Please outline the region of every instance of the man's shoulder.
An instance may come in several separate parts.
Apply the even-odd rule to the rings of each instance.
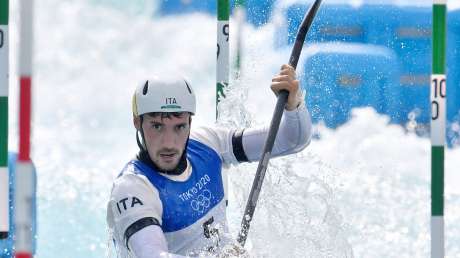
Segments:
[[[231,163],[235,160],[233,156],[232,147],[232,139],[235,129],[226,127],[218,126],[203,126],[201,127],[193,128],[190,135],[190,139],[197,141],[205,145],[215,151],[224,163]]]
[[[211,126],[202,126],[194,128],[193,128],[190,133],[190,139],[197,141],[201,143],[212,147],[217,145],[221,145],[223,142],[227,141],[234,130],[225,127]]]
[[[156,219],[161,223],[162,219],[162,205],[157,188],[143,175],[135,171],[141,168],[135,167],[135,163],[128,162],[118,177],[114,179],[110,196],[107,206],[107,215],[106,219],[109,226],[119,238],[116,239],[123,239],[125,233],[129,226],[138,220],[147,217],[152,217]]]
[[[221,150],[220,146],[222,146],[223,138],[223,134],[220,128],[215,127],[211,127],[201,126],[202,127],[193,128],[195,129],[191,131],[190,136],[190,140],[194,141],[195,142],[194,146],[206,146],[206,147],[211,149],[217,153],[221,153],[220,148]]]
[[[193,127],[191,131],[190,132],[190,139],[192,139],[200,142],[205,141],[212,137],[213,134],[216,129],[215,127],[207,126],[200,126],[198,127]]]
[[[141,162],[132,160],[126,164],[122,171],[118,176],[118,177],[114,179],[112,189],[112,195],[122,192],[128,191],[132,191],[132,190],[140,187],[143,188],[153,189],[154,187],[149,181],[146,176],[140,173],[141,167],[136,165],[136,162]]]

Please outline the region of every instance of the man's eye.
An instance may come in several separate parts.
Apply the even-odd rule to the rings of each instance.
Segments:
[[[184,130],[188,127],[184,124],[180,125],[178,125],[177,128],[179,130]]]
[[[160,124],[153,124],[152,127],[156,130],[161,130],[162,129],[162,125]]]

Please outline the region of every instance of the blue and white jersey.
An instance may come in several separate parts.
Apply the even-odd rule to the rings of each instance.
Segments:
[[[187,148],[187,168],[182,174],[176,176],[160,174],[151,167],[136,159],[130,161],[123,169],[119,176],[115,179],[107,209],[107,224],[117,247],[118,257],[134,257],[134,252],[130,248],[131,244],[125,236],[128,229],[138,221],[147,218],[155,221],[162,231],[154,236],[156,243],[151,243],[152,235],[143,238],[142,247],[167,245],[167,252],[183,255],[191,255],[227,244],[229,240],[226,217],[226,179],[222,168],[230,164],[237,164],[244,161],[252,162],[260,159],[263,146],[268,133],[268,127],[252,128],[243,131],[224,128],[201,127],[191,130],[190,139]],[[310,117],[304,103],[293,111],[285,111],[273,149],[272,156],[280,156],[298,152],[307,146],[310,141],[311,129]],[[150,249],[147,253],[151,253],[156,249]],[[140,236],[143,232],[133,233]]]
[[[212,138],[218,136],[223,137],[223,131],[212,129],[200,128],[192,133],[187,146],[187,169],[181,176],[174,176],[162,174],[146,164],[136,159],[131,160],[124,168],[114,183],[111,199],[108,206],[108,215],[107,219],[118,249],[120,257],[130,257],[125,233],[129,226],[142,218],[151,217],[158,221],[167,241],[169,251],[176,254],[191,255],[204,251],[215,250],[229,241],[226,219],[225,187],[222,172],[223,163],[235,163],[237,160],[221,149],[230,147]],[[217,150],[221,150],[218,154]]]
[[[195,140],[190,138],[187,149],[187,159],[190,165],[191,173],[186,181],[180,182],[167,178],[140,161],[136,160],[129,162],[123,173],[126,171],[140,175],[145,176],[154,187],[159,191],[159,195],[163,208],[161,220],[161,227],[168,241],[168,248],[175,253],[186,254],[191,251],[197,252],[211,248],[215,248],[219,244],[222,233],[227,232],[226,225],[225,211],[224,188],[221,172],[222,162],[219,155],[211,148]]]

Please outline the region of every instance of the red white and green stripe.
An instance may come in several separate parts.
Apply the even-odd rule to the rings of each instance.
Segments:
[[[9,45],[8,20],[9,12],[9,0],[0,0],[0,239],[8,238],[9,224],[9,192],[8,159],[8,87],[9,57],[8,53]]]
[[[218,105],[221,99],[221,98],[225,98],[224,88],[228,86],[229,78],[229,8],[229,0],[218,0],[217,11],[218,11],[217,16],[217,62],[216,85],[216,120],[218,117]]]
[[[15,208],[15,258],[28,258],[32,257],[32,238],[32,213],[33,209],[31,200],[34,198],[34,176],[33,165],[30,158],[31,113],[31,87],[32,65],[33,24],[33,0],[22,0],[20,7],[20,29],[19,52],[20,93],[19,136],[19,147],[18,160],[16,165]]]
[[[432,67],[431,86],[431,93],[430,93],[432,117],[431,122],[431,211],[432,215],[431,220],[431,258],[438,258],[444,257],[444,151],[445,135],[446,113],[446,77],[445,73],[446,43],[446,0],[434,0],[433,5]]]

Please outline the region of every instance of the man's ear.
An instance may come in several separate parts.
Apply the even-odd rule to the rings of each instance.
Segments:
[[[141,129],[141,121],[140,116],[133,116],[133,123],[136,129],[139,130]]]

